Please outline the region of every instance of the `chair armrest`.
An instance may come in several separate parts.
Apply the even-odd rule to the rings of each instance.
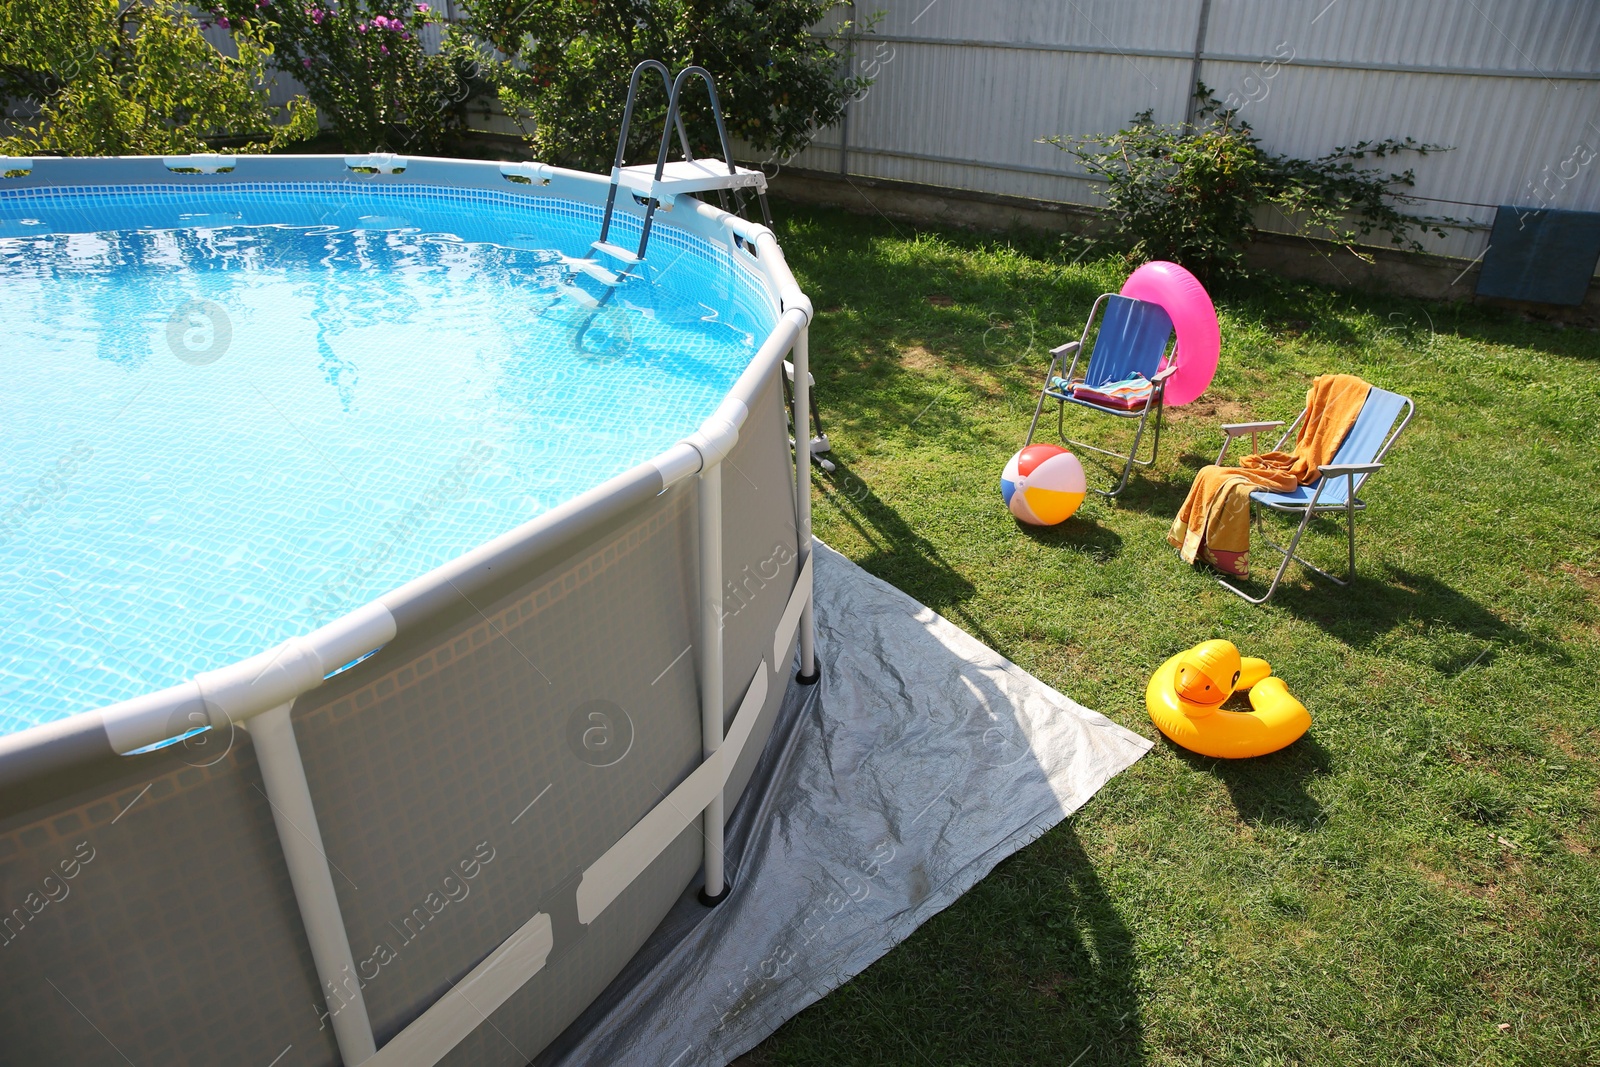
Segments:
[[[1221,428],[1225,435],[1230,439],[1249,434],[1254,434],[1281,427],[1286,424],[1281,420],[1233,424],[1224,424]]]
[[[1177,372],[1179,368],[1175,365],[1170,365],[1160,371],[1151,379],[1154,384],[1161,384]]]
[[[1381,463],[1367,463],[1365,464],[1331,464],[1319,468],[1319,476],[1326,478],[1338,477],[1350,475],[1360,475],[1371,474],[1385,466]]]
[[[1076,350],[1080,346],[1080,341],[1072,341],[1056,347],[1050,350],[1050,354],[1054,357],[1060,357]]]
[[[1214,464],[1221,465],[1233,441],[1238,438],[1247,435],[1252,437],[1252,450],[1258,446],[1257,434],[1283,426],[1284,422],[1280,420],[1233,424],[1224,424],[1221,428],[1225,436],[1223,445]]]

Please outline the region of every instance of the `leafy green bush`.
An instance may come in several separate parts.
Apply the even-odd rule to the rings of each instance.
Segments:
[[[654,0],[464,0],[474,31],[510,60],[495,69],[499,98],[508,113],[532,117],[529,142],[537,159],[605,171],[612,161],[630,73],[642,59],[660,59],[674,70],[697,63],[713,72],[730,137],[740,138],[758,150],[780,155],[799,149],[819,128],[837,121],[848,98],[871,83],[848,75],[838,44],[852,30],[848,22],[833,36],[820,36],[812,31],[843,0]],[[665,94],[654,76],[645,83],[630,132],[629,160],[654,159],[666,110]],[[685,88],[684,118],[696,155],[721,155],[702,85]]]
[[[315,135],[317,118],[309,102],[299,98],[282,109],[269,106],[265,71],[272,53],[253,21],[231,27],[238,57],[227,57],[207,42],[196,19],[175,0],[0,0],[0,97],[6,102],[12,125],[12,134],[0,138],[0,155],[173,154],[204,151],[219,144],[276,147]]]
[[[467,103],[483,90],[477,46],[459,26],[446,28],[439,51],[425,49],[422,38],[423,27],[443,20],[422,0],[222,0],[213,12],[225,24],[251,19],[259,20],[281,66],[301,81],[336,139],[347,152],[406,151],[436,155],[464,128]]]
[[[1044,140],[1072,154],[1100,181],[1111,223],[1109,236],[1135,260],[1166,259],[1182,263],[1204,278],[1239,271],[1245,246],[1256,235],[1255,214],[1263,206],[1275,208],[1303,235],[1336,242],[1368,261],[1372,257],[1359,246],[1374,234],[1386,234],[1393,245],[1422,250],[1414,232],[1444,233],[1439,226],[1449,218],[1409,214],[1396,205],[1412,202],[1403,192],[1416,184],[1413,170],[1385,173],[1367,168],[1367,161],[1411,152],[1420,155],[1447,149],[1408,138],[1361,141],[1309,161],[1268,152],[1250,128],[1200,84],[1195,95],[1201,100],[1194,129],[1155,123],[1151,109],[1137,114],[1130,126],[1113,134],[1078,138],[1052,137]]]

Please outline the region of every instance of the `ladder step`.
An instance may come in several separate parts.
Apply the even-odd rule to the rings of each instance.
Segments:
[[[565,265],[574,270],[581,271],[598,282],[609,287],[619,286],[623,280],[622,276],[600,265],[591,259],[582,259],[564,258]]]
[[[570,299],[584,307],[592,309],[599,306],[599,300],[580,287],[557,283],[556,288],[559,295]]]
[[[763,171],[735,167],[730,173],[726,161],[713,159],[672,161],[664,165],[661,179],[656,179],[656,164],[642,164],[621,168],[618,174],[619,185],[654,198],[737,188],[754,188],[765,193],[767,182]]]
[[[593,251],[599,252],[630,265],[641,262],[640,258],[635,252],[609,242],[596,241],[590,246]]]

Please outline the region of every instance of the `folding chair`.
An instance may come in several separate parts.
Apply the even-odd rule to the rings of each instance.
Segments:
[[[1369,477],[1384,466],[1382,460],[1411,419],[1415,403],[1408,397],[1371,387],[1355,422],[1330,463],[1320,468],[1318,479],[1284,494],[1263,489],[1251,492],[1252,519],[1263,542],[1284,556],[1265,594],[1256,599],[1219,576],[1222,585],[1253,604],[1264,604],[1277,588],[1291,560],[1343,587],[1355,578],[1355,514],[1367,506],[1356,496]],[[1348,542],[1348,570],[1342,581],[1294,554],[1313,516],[1341,512],[1345,513]],[[1267,539],[1262,521],[1262,509],[1301,516],[1299,525],[1287,549]],[[1216,461],[1220,466],[1231,444],[1238,437],[1250,434],[1254,453],[1257,434],[1284,426],[1282,421],[1223,425],[1225,439]],[[1273,449],[1283,449],[1305,417],[1304,410],[1284,432]]]
[[[1122,473],[1111,491],[1094,490],[1110,498],[1123,490],[1134,466],[1149,467],[1155,462],[1159,448],[1165,382],[1177,369],[1175,364],[1164,369],[1159,367],[1174,332],[1170,318],[1160,305],[1106,292],[1096,300],[1080,338],[1051,350],[1051,361],[1024,447],[1031,443],[1046,399],[1058,401],[1058,436],[1072,448],[1089,450],[1123,461]],[[1131,448],[1125,453],[1064,438],[1064,409],[1070,403],[1120,419],[1138,420]],[[1132,379],[1137,374],[1152,383],[1148,394],[1123,406],[1098,391]],[[1090,332],[1102,305],[1105,309],[1082,379],[1076,377],[1076,368],[1087,347]],[[1149,459],[1136,458],[1151,413],[1155,416],[1154,434]],[[1065,378],[1057,377],[1056,371],[1070,353],[1072,359]],[[1099,395],[1079,395],[1090,390]]]

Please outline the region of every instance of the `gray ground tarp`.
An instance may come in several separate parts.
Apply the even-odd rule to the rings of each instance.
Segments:
[[[811,688],[791,686],[766,753],[727,831],[731,897],[709,911],[688,892],[611,987],[536,1062],[549,1067],[593,1064],[722,1067],[763,1040],[788,1019],[869,966],[991,871],[998,863],[1054,826],[1150,748],[1150,742],[1056,692],[941,617],[819,543],[815,571],[817,640],[824,681]]]

